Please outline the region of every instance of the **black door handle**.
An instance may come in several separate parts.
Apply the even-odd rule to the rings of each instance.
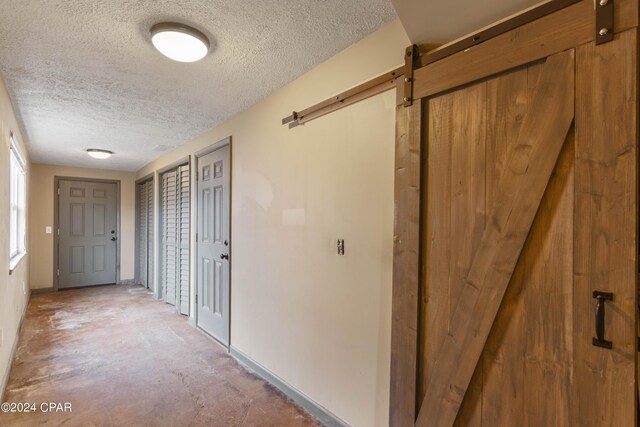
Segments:
[[[110,240],[115,242],[117,239],[116,237],[111,237],[111,239]]]
[[[221,253],[220,258],[224,260],[226,259],[227,260],[229,259],[229,255],[227,254],[222,254]]]
[[[608,292],[593,291],[593,298],[598,300],[597,301],[595,313],[596,333],[596,337],[592,338],[592,345],[600,347],[610,349],[612,348],[612,342],[605,339],[605,301],[613,301],[613,294]]]

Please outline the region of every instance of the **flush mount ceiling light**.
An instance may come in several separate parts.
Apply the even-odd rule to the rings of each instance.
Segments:
[[[210,46],[208,38],[201,32],[191,27],[182,24],[174,23],[160,23],[153,26],[151,30],[152,43],[159,52],[171,59],[180,62],[194,62],[200,60],[205,57],[208,53]]]
[[[114,153],[108,150],[98,149],[87,149],[86,152],[87,151],[88,155],[96,159],[106,159],[110,157]]]

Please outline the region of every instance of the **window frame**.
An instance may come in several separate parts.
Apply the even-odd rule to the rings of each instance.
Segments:
[[[10,133],[9,174],[9,215],[10,219],[9,224],[9,271],[10,275],[27,253],[26,236],[26,162],[13,132]]]

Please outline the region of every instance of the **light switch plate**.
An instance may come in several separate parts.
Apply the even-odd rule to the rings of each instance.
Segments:
[[[45,233],[48,234],[52,234],[52,227],[50,226],[46,226],[45,229]]]

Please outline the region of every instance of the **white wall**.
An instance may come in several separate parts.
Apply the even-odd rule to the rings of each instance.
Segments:
[[[29,158],[24,138],[17,121],[10,99],[3,81],[0,76],[0,382],[0,402],[3,394],[10,368],[13,348],[17,341],[20,322],[27,305],[30,293],[29,288],[29,273],[28,268],[31,248],[29,244],[29,224],[26,220],[27,240],[27,254],[18,264],[12,274],[9,274],[9,211],[10,189],[9,183],[10,159],[10,132],[14,133],[25,157]],[[27,160],[27,182],[26,189],[28,194],[31,187],[30,170],[31,166]],[[27,199],[27,219],[29,214],[28,197]]]
[[[283,117],[400,65],[408,39],[397,20],[344,51],[246,111],[153,162],[138,172],[139,178],[232,135],[232,264],[231,345],[350,424],[357,426],[388,425],[393,217],[395,93],[391,91],[291,130],[279,123]],[[336,241],[339,237],[346,240],[346,256],[337,256]]]

